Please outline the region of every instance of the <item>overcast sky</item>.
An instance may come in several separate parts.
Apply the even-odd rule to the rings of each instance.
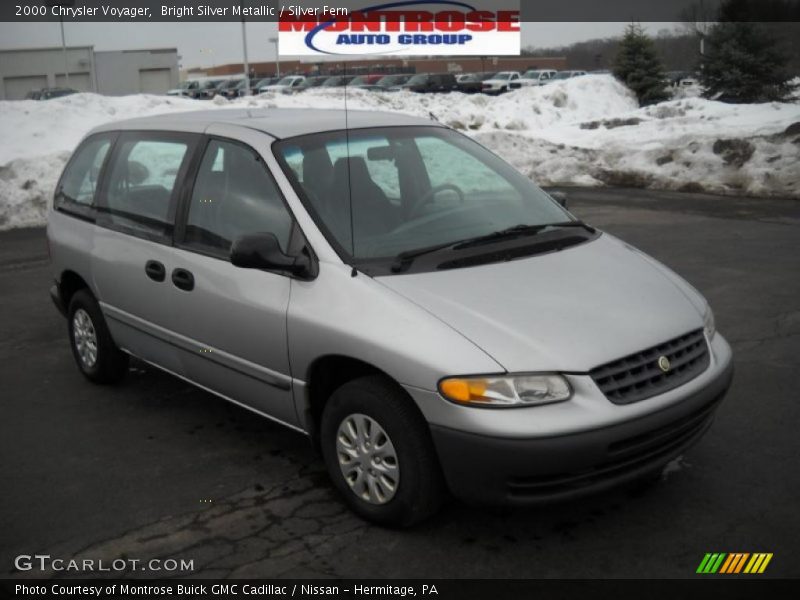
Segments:
[[[65,34],[67,45],[93,45],[96,50],[114,50],[177,47],[182,68],[205,67],[242,61],[241,24],[236,22],[192,23],[157,22],[153,23],[65,23]],[[623,32],[627,23],[522,23],[522,46],[552,47],[600,37],[616,36]],[[59,23],[16,23],[0,22],[0,49],[61,46]],[[267,40],[276,34],[276,23],[252,22],[247,24],[248,50],[250,62],[270,61],[275,59],[274,45]],[[673,30],[678,23],[643,23],[653,36],[662,30]]]

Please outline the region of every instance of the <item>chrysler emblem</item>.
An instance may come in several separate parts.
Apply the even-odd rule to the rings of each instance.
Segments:
[[[665,373],[669,371],[671,367],[669,359],[665,356],[659,356],[657,363],[660,369]]]

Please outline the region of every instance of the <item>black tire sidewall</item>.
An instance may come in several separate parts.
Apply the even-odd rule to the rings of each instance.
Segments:
[[[368,520],[387,526],[407,526],[428,516],[428,506],[436,504],[430,496],[440,491],[430,484],[437,474],[425,472],[436,464],[426,425],[421,415],[415,415],[416,407],[402,406],[413,400],[402,397],[402,392],[375,378],[364,378],[347,383],[333,393],[324,410],[320,433],[323,458],[334,485],[355,512]],[[339,466],[336,448],[336,437],[339,426],[346,417],[357,413],[367,415],[380,425],[391,440],[396,452],[400,472],[399,485],[395,496],[388,503],[381,505],[371,504],[357,497],[346,482]]]
[[[111,336],[98,303],[88,290],[83,289],[76,292],[70,300],[68,312],[68,332],[71,350],[74,358],[82,374],[92,381],[100,383],[111,383],[117,381],[123,376],[127,366],[127,356],[117,348]],[[95,333],[97,344],[97,359],[92,367],[87,367],[81,359],[75,343],[73,325],[74,314],[82,308],[88,315],[91,320]]]

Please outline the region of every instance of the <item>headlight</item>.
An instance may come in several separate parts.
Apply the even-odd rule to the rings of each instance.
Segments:
[[[532,406],[564,401],[571,397],[571,389],[564,376],[553,374],[541,375],[495,376],[444,379],[439,382],[439,391],[447,399],[460,404],[490,407],[511,407]]]
[[[712,340],[716,332],[714,315],[712,310],[708,305],[704,317],[704,331],[707,339]]]

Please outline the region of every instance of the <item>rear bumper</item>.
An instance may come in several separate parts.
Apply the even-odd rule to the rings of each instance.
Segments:
[[[62,298],[61,297],[58,285],[53,283],[49,291],[50,296],[53,303],[60,313],[65,317],[67,316],[67,311]]]
[[[733,374],[732,363],[728,363],[708,384],[674,405],[636,419],[597,429],[566,435],[528,439],[512,439],[484,436],[431,425],[434,442],[450,489],[459,498],[482,504],[508,504],[527,505],[566,500],[607,489],[658,470],[701,438],[710,426],[716,410],[730,386]]]

